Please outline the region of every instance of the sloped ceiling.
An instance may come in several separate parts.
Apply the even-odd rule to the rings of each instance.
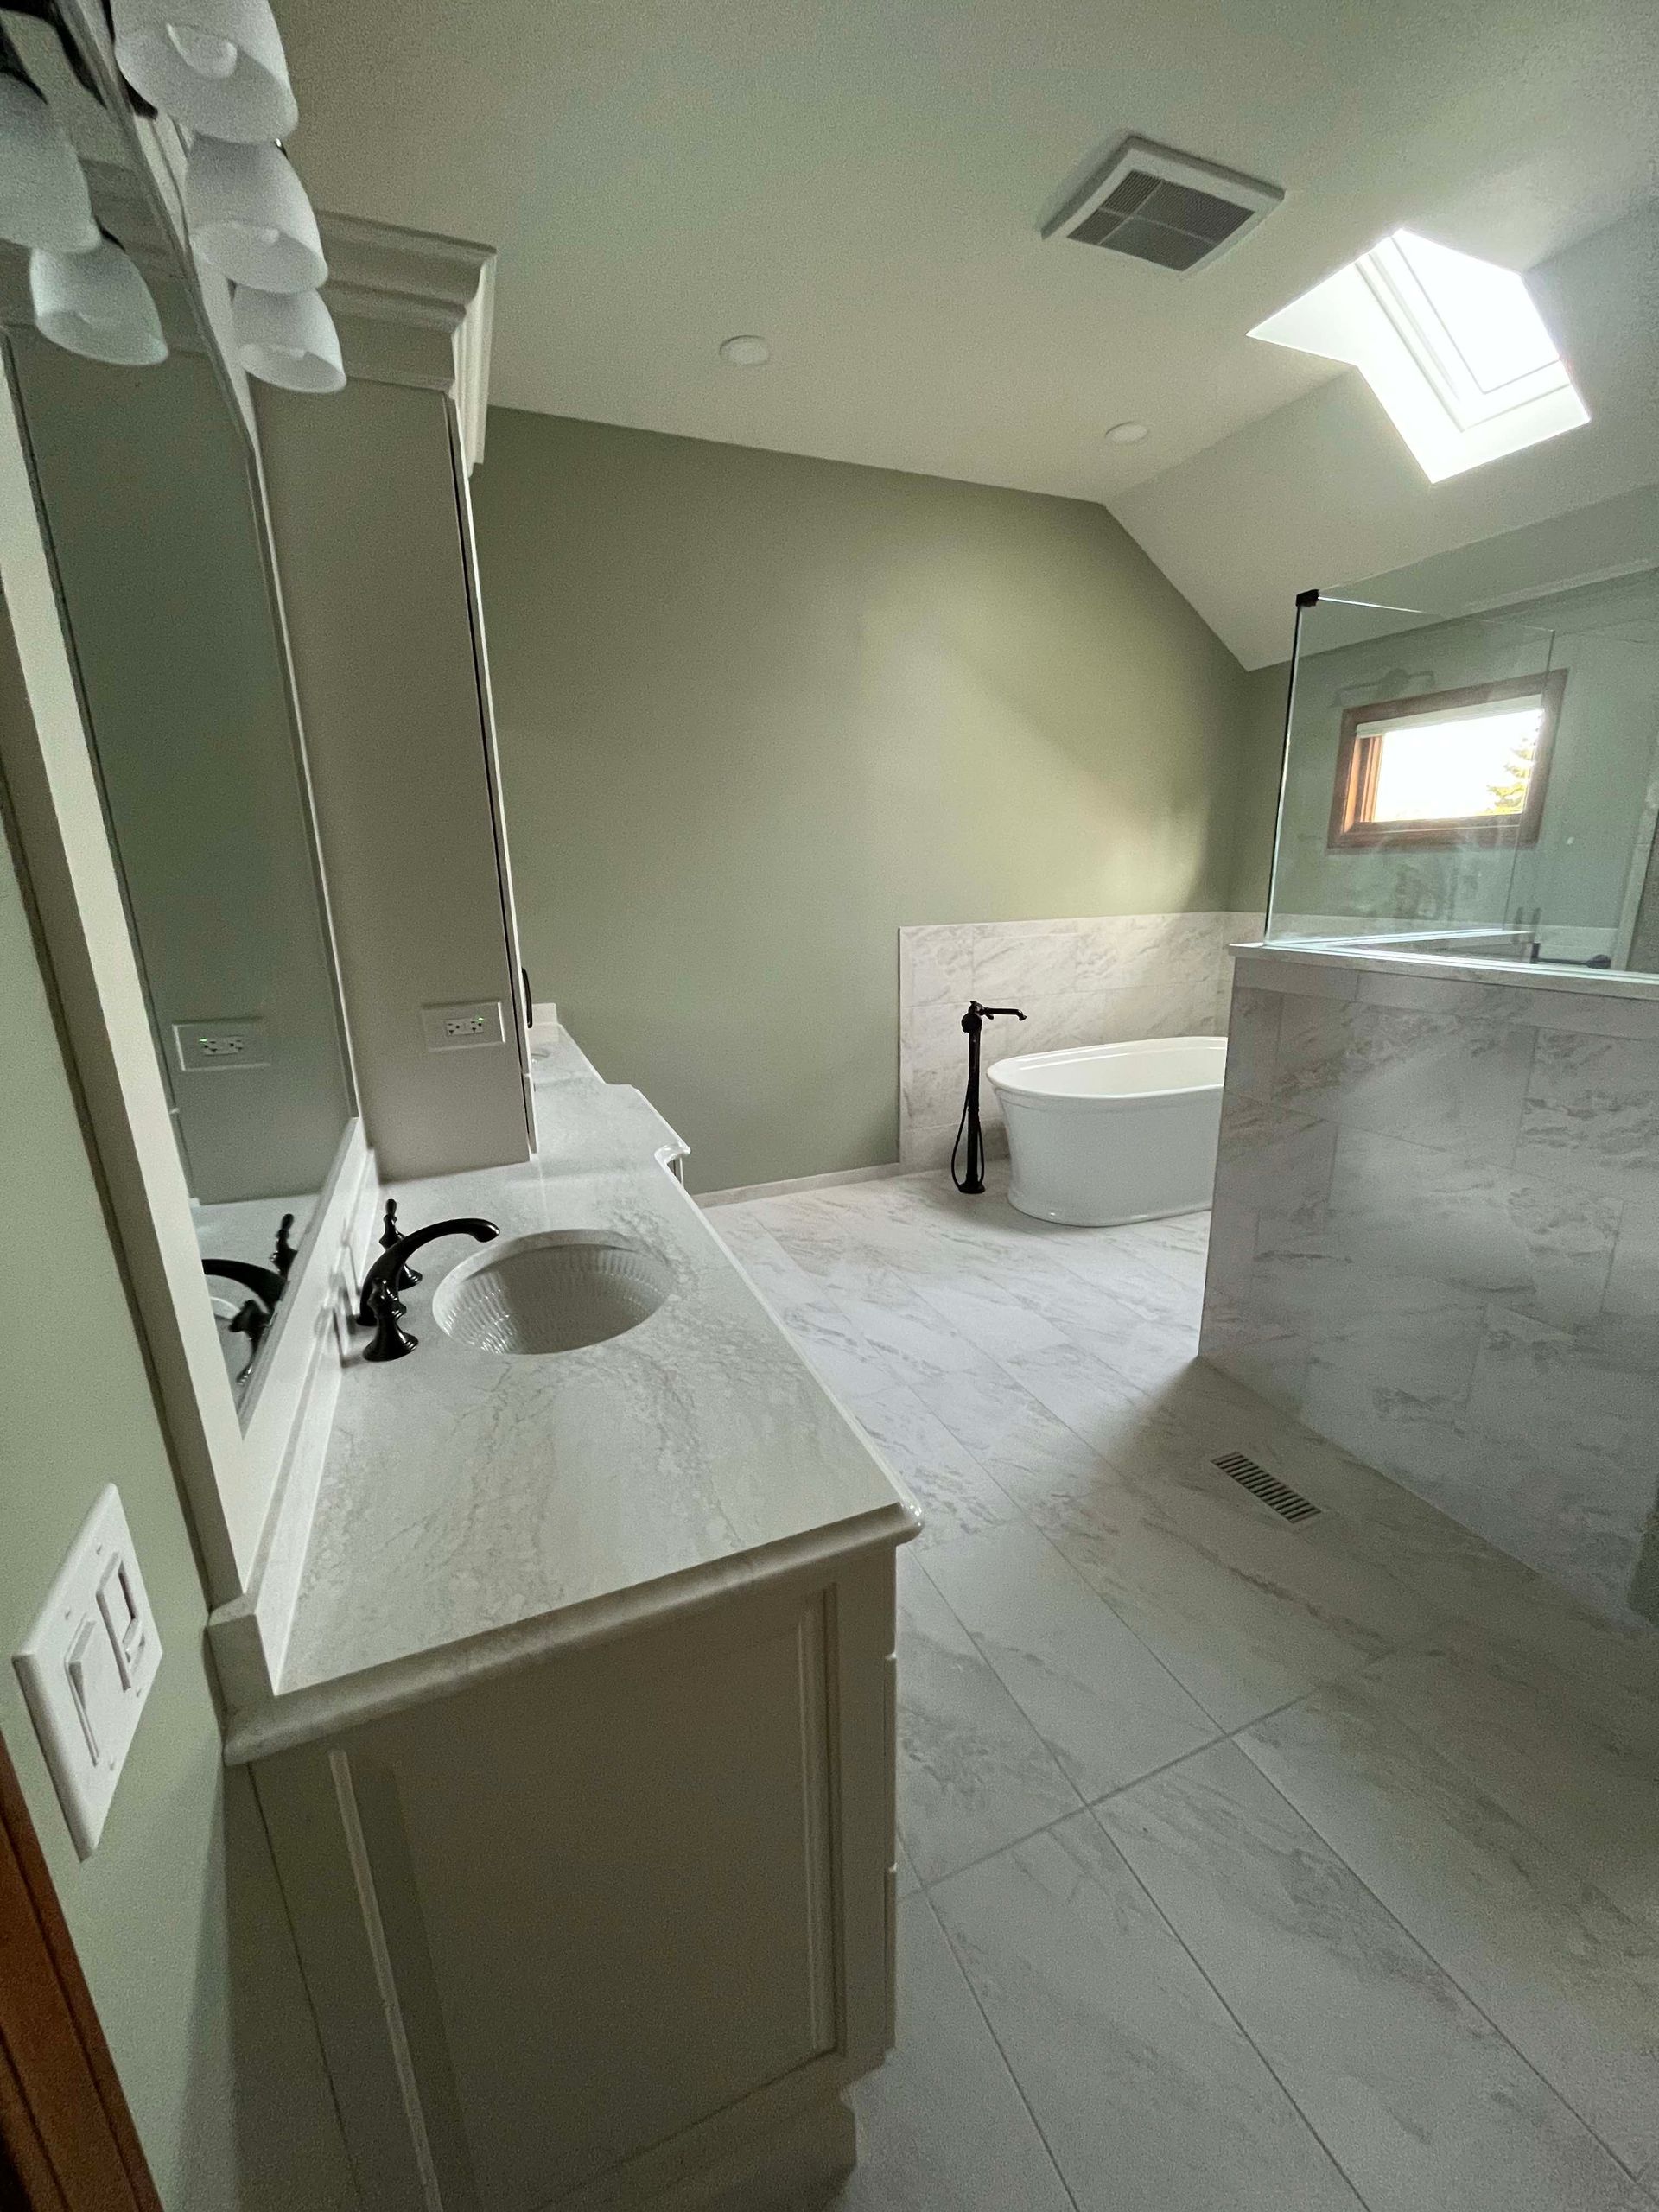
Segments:
[[[1590,429],[1430,491],[1352,373],[1249,340],[1249,327],[1402,222],[1526,269],[1545,262],[1594,294],[1602,251],[1641,262],[1623,221],[1653,195],[1659,127],[1659,6],[1647,0],[981,0],[963,8],[918,0],[411,0],[395,10],[353,0],[276,0],[302,105],[295,156],[321,205],[492,243],[500,249],[492,397],[506,404],[1105,501],[1247,662],[1279,657],[1288,594],[1302,583],[1357,575],[1594,501],[1654,474],[1650,441],[1599,410]],[[1282,185],[1287,202],[1234,252],[1188,279],[1038,234],[1066,185],[1131,130]],[[1584,359],[1611,395],[1630,389],[1633,326],[1595,313]],[[720,340],[751,330],[769,339],[772,364],[747,372],[721,365]],[[1152,426],[1141,446],[1106,444],[1103,430],[1127,416]]]
[[[1554,545],[1537,584],[1568,582],[1634,558],[1626,528],[1630,508],[1602,510],[1602,503],[1659,480],[1659,209],[1637,213],[1541,265],[1532,283],[1592,414],[1590,424],[1500,461],[1430,486],[1357,372],[1345,372],[1112,503],[1119,518],[1249,667],[1284,658],[1289,648],[1294,595],[1306,586],[1336,587],[1529,527],[1535,546]],[[1659,538],[1648,539],[1646,556],[1659,562]],[[1433,588],[1448,590],[1452,563]]]

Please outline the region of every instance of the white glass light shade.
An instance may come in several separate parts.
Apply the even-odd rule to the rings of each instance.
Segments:
[[[90,251],[67,256],[35,249],[30,255],[29,282],[35,325],[43,336],[68,351],[106,363],[139,366],[154,365],[167,358],[168,349],[155,302],[140,272],[119,245],[102,238]]]
[[[18,77],[0,73],[0,236],[22,246],[61,253],[86,252],[97,244],[99,234],[92,212],[86,181],[76,153],[40,93]]]
[[[346,382],[338,334],[327,307],[316,291],[276,294],[238,285],[232,294],[232,325],[239,359],[248,373],[270,384],[299,392],[326,393],[340,391]]]
[[[243,144],[199,135],[190,147],[183,204],[191,238],[202,257],[234,282],[271,292],[295,293],[316,289],[327,276],[317,219],[301,181],[280,149],[272,143]]]
[[[279,32],[267,0],[112,0],[116,57],[129,82],[157,108],[180,123],[219,138],[250,143],[277,140],[293,130],[298,112]]]

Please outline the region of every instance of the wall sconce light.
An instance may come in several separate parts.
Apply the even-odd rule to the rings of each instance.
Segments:
[[[191,238],[202,257],[235,283],[273,293],[295,293],[316,289],[327,276],[317,219],[302,182],[279,146],[231,143],[204,135],[195,137],[189,152],[183,207]]]
[[[111,0],[116,57],[129,82],[152,105],[178,122],[217,138],[248,143],[280,140],[292,130],[299,116],[281,37],[267,0]]]
[[[326,304],[315,290],[279,294],[238,284],[232,293],[232,325],[238,356],[248,374],[293,391],[315,394],[339,391],[346,382],[338,334]]]
[[[139,366],[157,364],[167,357],[168,347],[154,300],[138,269],[118,243],[101,236],[89,251],[67,254],[35,248],[29,256],[29,287],[35,325],[42,335],[67,351],[105,363]]]
[[[92,215],[86,180],[75,151],[41,94],[20,76],[0,73],[0,236],[19,245],[62,254],[85,253],[97,245],[99,234]]]

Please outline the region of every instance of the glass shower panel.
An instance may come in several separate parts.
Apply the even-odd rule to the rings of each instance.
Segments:
[[[1518,855],[1515,892],[1532,925],[1536,959],[1548,963],[1654,972],[1659,969],[1659,874],[1654,865],[1655,827],[1659,808],[1659,580],[1649,575],[1566,596],[1553,604],[1557,664],[1563,677],[1562,708],[1542,836],[1535,847]]]
[[[1530,957],[1530,859],[1548,818],[1563,696],[1553,627],[1530,620],[1443,614],[1325,594],[1300,611],[1268,922],[1269,937],[1323,939],[1411,936],[1421,949],[1503,958]]]

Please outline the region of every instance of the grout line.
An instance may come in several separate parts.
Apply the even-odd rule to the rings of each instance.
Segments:
[[[1432,1963],[1548,2094],[1577,2119],[1586,2133],[1645,2194],[1649,2194],[1638,2171],[1611,2145],[1555,2082],[1511,2038],[1484,2005],[1466,1988],[1453,1968],[1438,1956],[1427,1939],[1417,1933],[1372,1887],[1337,1843],[1256,1760],[1247,1745],[1237,1745],[1259,1776],[1300,1822],[1306,1826],[1411,1945]],[[1459,1775],[1465,1786],[1503,1816],[1513,1820],[1502,1805]],[[1396,1723],[1414,1735],[1408,1722]],[[1515,1825],[1531,1834],[1518,1820]]]
[[[1146,1898],[1150,1908],[1185,1955],[1284,2097],[1354,2195],[1357,2202],[1370,2212],[1369,2202],[1347,2169],[1320,2132],[1192,1948],[1093,1809],[1090,1814],[1103,1840]]]
[[[904,1845],[920,1891],[927,1892],[1013,1851],[1085,1811],[1092,1812],[1142,1783],[1168,1774],[1175,1768],[1215,1749],[1267,1721],[1289,1711],[1319,1693],[1312,1691],[1226,1733],[1220,1734],[1093,1800],[1084,1799],[1078,1792],[1079,1802],[1033,1828],[985,1851],[963,1864],[931,1877],[924,1878],[916,1864],[916,1853],[908,1842]]]
[[[944,1941],[957,1971],[982,2022],[1066,2197],[1076,2212],[1082,2212],[1082,2207],[1054,2151],[1035,2109],[963,1961],[960,1951],[925,1888],[918,1893]]]

